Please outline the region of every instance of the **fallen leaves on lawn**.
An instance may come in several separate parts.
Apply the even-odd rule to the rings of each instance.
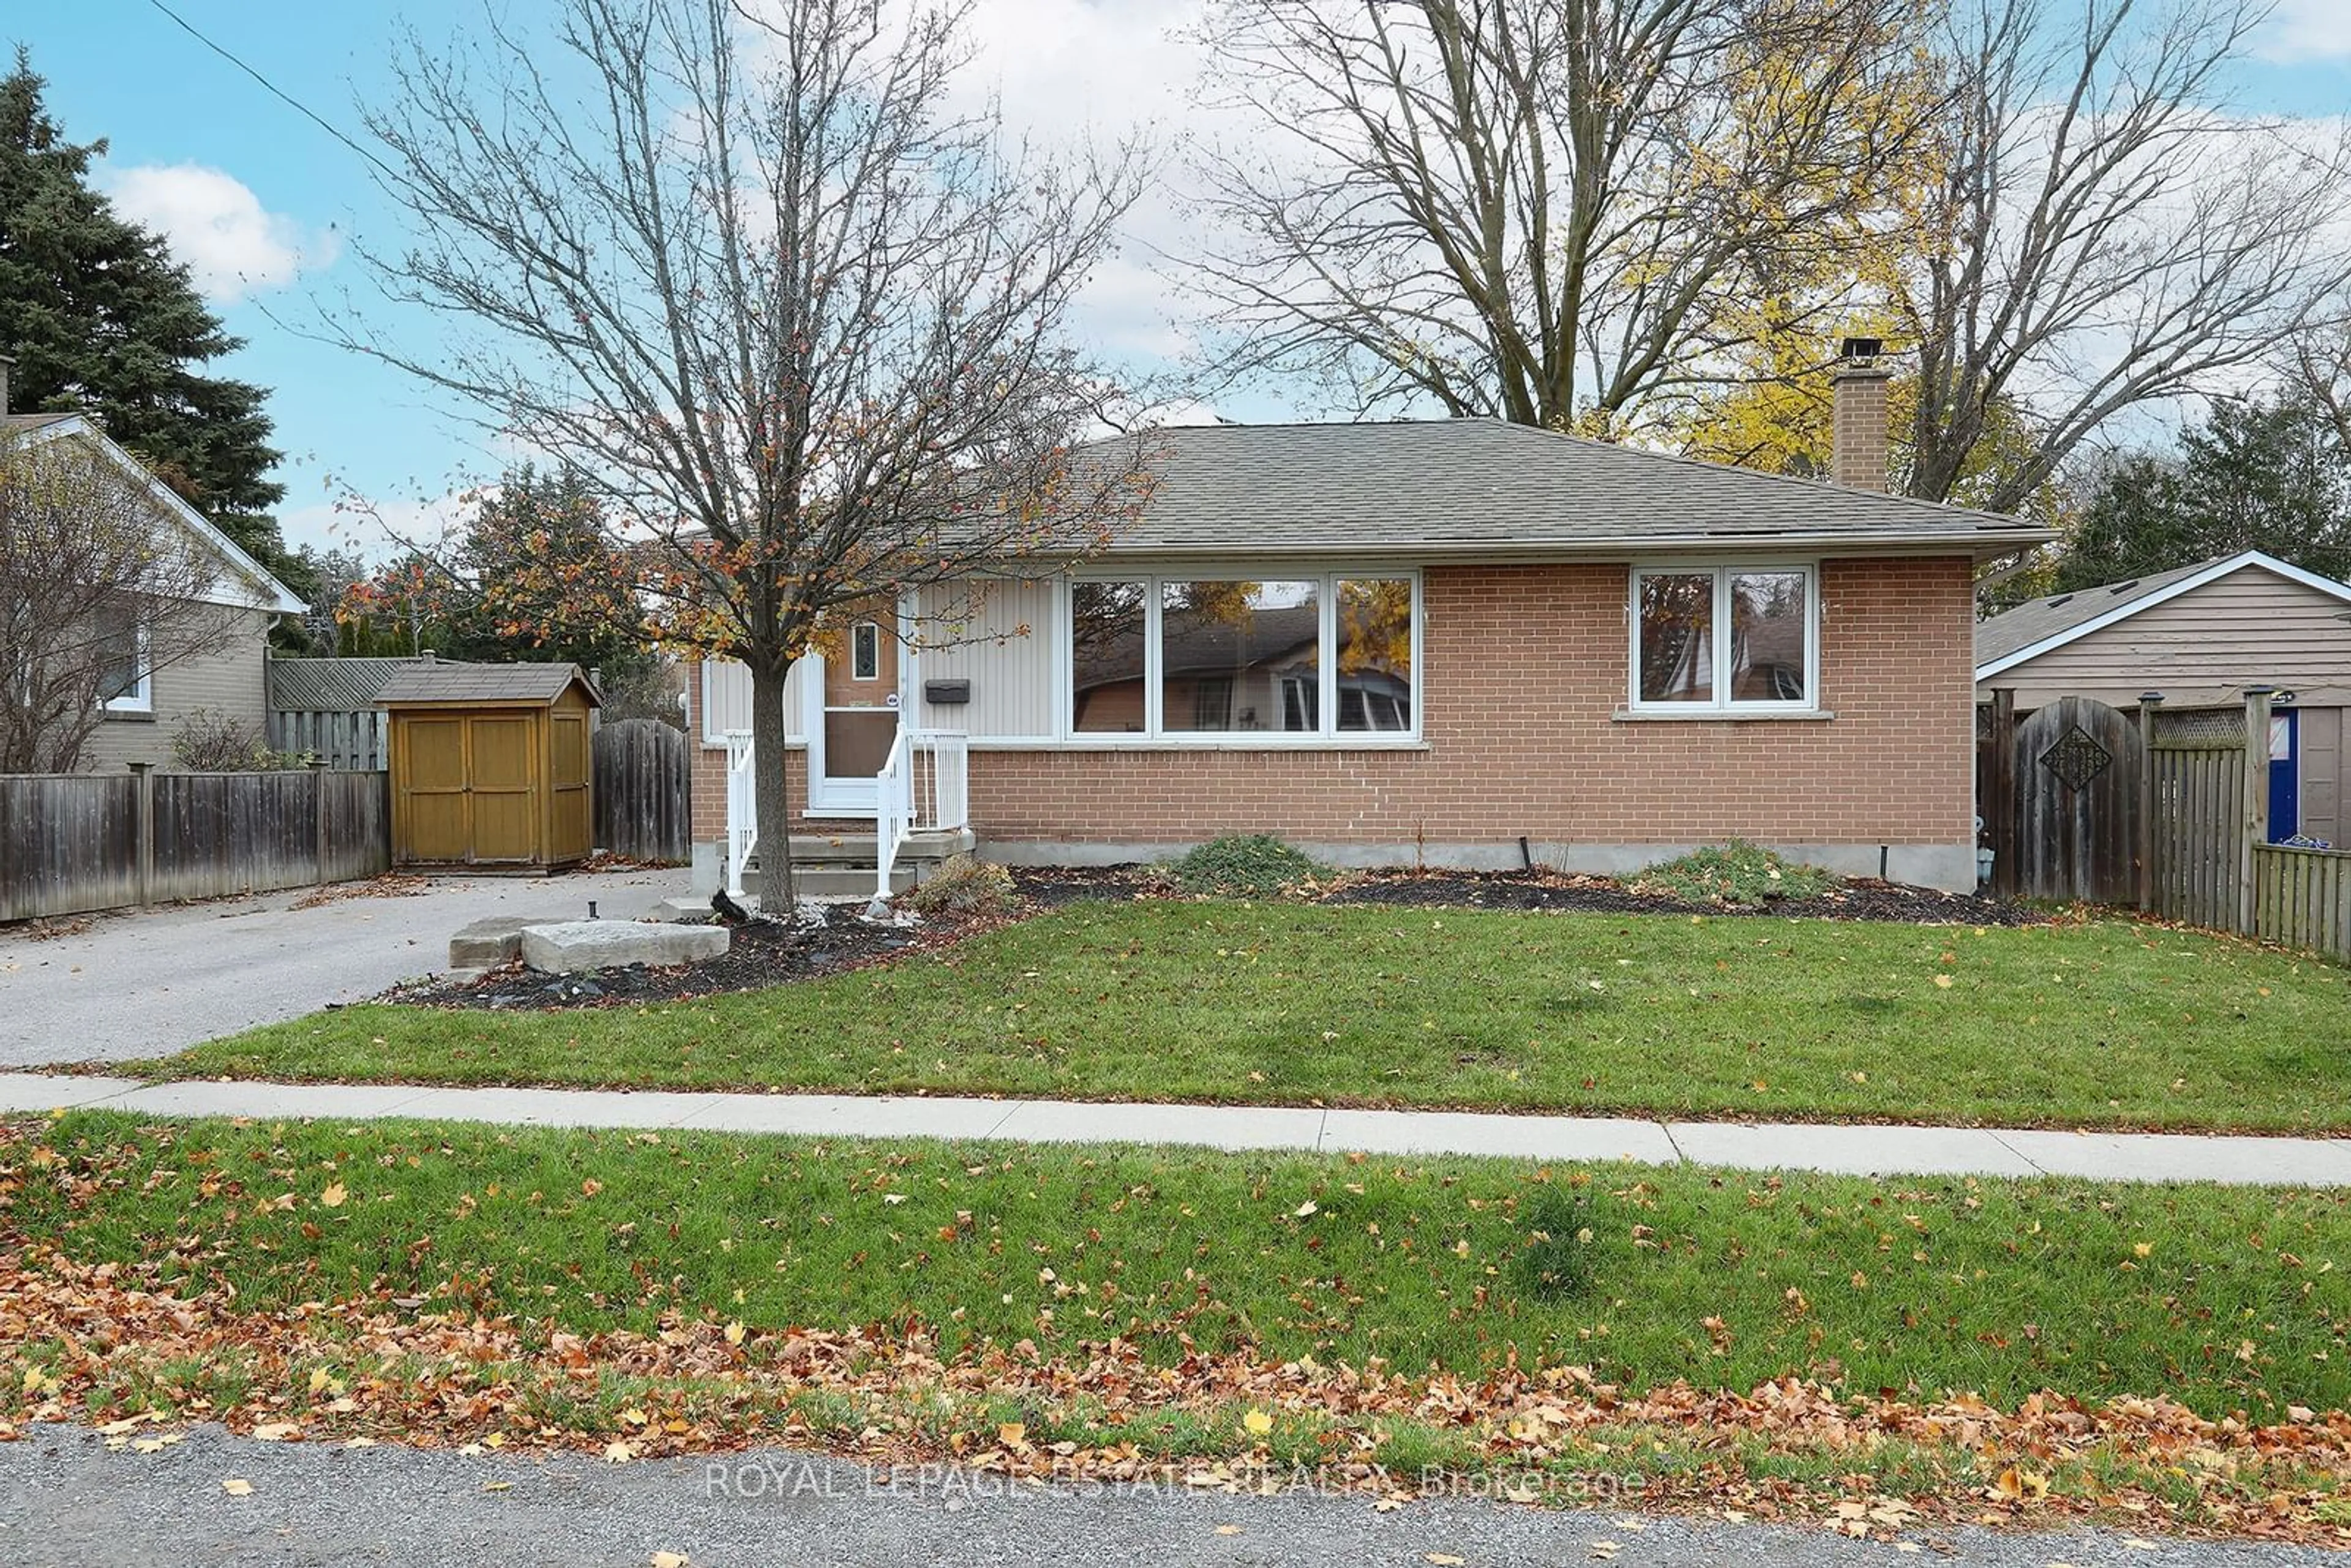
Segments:
[[[2147,1527],[2346,1544],[2351,1533],[2319,1518],[2319,1503],[2351,1479],[2351,1414],[2337,1412],[2271,1425],[2206,1417],[2163,1397],[2116,1399],[2098,1406],[2038,1394],[2006,1410],[1965,1394],[1929,1401],[1858,1395],[1792,1376],[1740,1392],[1669,1383],[1634,1392],[1578,1365],[1503,1365],[1471,1377],[1222,1353],[1158,1362],[1126,1339],[1092,1343],[1058,1356],[1028,1343],[968,1345],[950,1356],[919,1322],[855,1331],[760,1330],[672,1312],[652,1332],[580,1333],[472,1311],[444,1291],[438,1312],[412,1298],[364,1297],[254,1310],[223,1289],[184,1294],[149,1286],[140,1268],[78,1263],[37,1240],[0,1254],[0,1440],[26,1421],[98,1419],[111,1438],[131,1438],[131,1403],[146,1421],[211,1419],[258,1437],[387,1437],[423,1446],[599,1453],[613,1464],[726,1451],[756,1440],[837,1452],[873,1465],[946,1460],[1013,1479],[1157,1480],[1240,1495],[1295,1483],[1290,1465],[1263,1448],[1280,1410],[1313,1411],[1323,1452],[1314,1480],[1364,1494],[1383,1511],[1411,1503],[1422,1482],[1379,1462],[1384,1429],[1401,1422],[1454,1434],[1470,1468],[1505,1478],[1586,1469],[1644,1469],[1643,1509],[1703,1506],[1721,1517],[1823,1521],[1846,1533],[1886,1542],[1932,1521],[2032,1522],[2122,1511]],[[1855,1494],[1865,1473],[1799,1482],[1755,1456],[1858,1457],[1892,1446],[1922,1456],[1911,1499]],[[1132,1437],[1177,1413],[1236,1434],[1233,1454],[1170,1458]],[[1627,1431],[1690,1458],[1647,1468],[1622,1447]],[[627,1395],[601,1417],[572,1391],[603,1383]],[[220,1366],[232,1375],[201,1388],[185,1380],[188,1366]],[[1090,1438],[1039,1442],[1030,1432],[1046,1421]],[[1032,1414],[1023,1422],[993,1415],[1009,1399]]]

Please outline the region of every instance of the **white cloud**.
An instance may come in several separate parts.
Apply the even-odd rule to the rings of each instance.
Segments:
[[[2351,55],[2351,5],[2343,0],[2283,0],[2270,18],[2263,51],[2272,59],[2287,60],[2312,56],[2328,57]]]
[[[1194,324],[1171,298],[1166,279],[1151,260],[1155,253],[1181,253],[1193,239],[1181,183],[1180,145],[1207,130],[1217,114],[1202,101],[1203,51],[1188,37],[1206,13],[1205,0],[993,0],[974,9],[970,24],[977,57],[958,85],[960,98],[995,94],[1011,136],[1028,138],[1041,148],[1066,147],[1088,139],[1105,145],[1139,131],[1155,145],[1160,174],[1123,224],[1124,254],[1102,265],[1075,303],[1073,322],[1083,338],[1111,353],[1144,361],[1179,359],[1194,346]]]
[[[190,163],[172,165],[139,165],[108,170],[103,180],[108,193],[120,215],[163,235],[174,258],[188,265],[198,287],[209,300],[219,305],[290,283],[299,273],[329,264],[340,247],[333,231],[309,231],[294,219],[266,211],[253,190],[224,171]]]
[[[277,515],[281,534],[287,546],[357,552],[372,562],[400,555],[412,548],[430,549],[458,527],[470,513],[480,491],[469,488],[429,497],[378,500],[350,494],[331,501],[288,508]]]

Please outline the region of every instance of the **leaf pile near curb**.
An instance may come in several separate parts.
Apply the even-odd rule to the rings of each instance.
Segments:
[[[1741,1394],[1671,1384],[1635,1396],[1577,1366],[1508,1367],[1477,1380],[1228,1354],[1155,1366],[1134,1343],[1113,1340],[1049,1358],[1026,1343],[941,1357],[921,1324],[852,1332],[747,1330],[740,1322],[671,1316],[653,1333],[548,1332],[403,1297],[315,1301],[280,1312],[243,1311],[224,1291],[188,1296],[143,1288],[117,1265],[86,1266],[34,1241],[0,1258],[0,1441],[28,1421],[147,1422],[217,1421],[255,1438],[596,1453],[615,1463],[780,1444],[883,1465],[947,1459],[982,1472],[1046,1480],[1158,1480],[1196,1489],[1270,1493],[1311,1480],[1389,1508],[1416,1499],[1431,1475],[1390,1469],[1384,1446],[1406,1427],[1450,1445],[1447,1473],[1513,1478],[1490,1494],[1520,1503],[1573,1500],[1545,1482],[1604,1472],[1649,1474],[1636,1506],[1820,1523],[1851,1536],[1889,1540],[1950,1523],[2034,1523],[2085,1517],[2126,1521],[2132,1528],[2351,1544],[2330,1500],[2351,1481],[2351,1415],[2294,1409],[2284,1424],[2211,1420],[2163,1398],[2119,1399],[2097,1407],[2044,1394],[2005,1411],[1967,1396],[1926,1402],[1853,1396],[1792,1376]],[[1771,1458],[1813,1459],[1809,1481]],[[1162,1441],[1179,1413],[1196,1437]]]

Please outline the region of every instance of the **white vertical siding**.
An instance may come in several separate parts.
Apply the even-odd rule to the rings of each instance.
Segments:
[[[752,682],[747,667],[731,661],[711,661],[701,665],[701,695],[696,704],[701,716],[702,743],[708,747],[723,747],[727,730],[749,730],[752,726]],[[804,660],[795,665],[787,679],[786,709],[789,737],[796,742],[801,739],[804,690],[811,662]]]
[[[934,585],[922,591],[915,633],[921,643],[920,672],[923,682],[954,679],[971,683],[971,702],[961,706],[937,706],[917,698],[922,727],[964,730],[976,738],[1042,740],[1055,733],[1054,674],[1060,632],[1055,619],[1056,598],[1053,582],[995,579],[965,585]]]

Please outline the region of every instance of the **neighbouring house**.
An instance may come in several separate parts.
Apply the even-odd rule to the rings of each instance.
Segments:
[[[925,586],[799,663],[788,684],[797,835],[891,834],[918,779],[946,778],[911,812],[918,827],[968,828],[984,855],[1013,862],[1098,863],[1159,858],[1223,832],[1270,831],[1336,863],[1628,870],[1738,836],[1840,870],[1957,889],[1974,887],[1971,651],[1974,566],[2049,537],[2019,519],[1887,496],[1885,370],[1855,357],[1837,378],[1837,484],[1739,470],[1486,420],[1178,427],[1155,434],[1148,505],[1098,554],[994,578]],[[747,843],[749,680],[740,666],[710,662],[688,682],[703,877]]]
[[[82,751],[81,766],[88,770],[116,770],[130,763],[170,764],[177,724],[199,709],[246,722],[257,737],[265,732],[267,712],[265,664],[268,632],[277,616],[304,611],[305,602],[81,413],[6,413],[6,363],[0,361],[0,427],[11,440],[29,444],[79,442],[121,470],[150,505],[155,528],[181,530],[219,567],[205,601],[231,614],[236,622],[198,652],[176,658],[158,658],[144,630],[127,616],[119,634],[120,667],[108,675],[104,718]]]
[[[2168,708],[2236,704],[2250,685],[2268,685],[2278,692],[2271,732],[2270,835],[2273,841],[2299,835],[2335,844],[2346,842],[2344,775],[2346,709],[2351,709],[2351,588],[2253,549],[2161,573],[2032,601],[1985,621],[1975,630],[1978,698],[2008,690],[2020,715],[2064,696],[2085,696],[2127,711],[2147,693],[2159,693]]]

